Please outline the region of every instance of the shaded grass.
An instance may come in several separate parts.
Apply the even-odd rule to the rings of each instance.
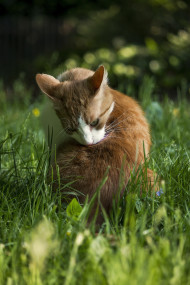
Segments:
[[[43,139],[43,134],[37,118],[32,111],[35,108],[41,109],[43,104],[37,102],[28,109],[27,105],[18,103],[10,104],[3,99],[1,106],[0,129],[1,134],[0,147],[0,284],[190,284],[190,143],[189,121],[190,121],[189,104],[185,95],[179,97],[178,101],[174,103],[166,97],[162,103],[157,102],[152,93],[150,86],[146,87],[150,95],[145,98],[146,88],[141,92],[141,101],[152,127],[153,146],[149,166],[157,172],[164,182],[162,186],[164,194],[160,197],[144,191],[140,194],[139,185],[133,177],[127,189],[127,194],[116,207],[111,219],[105,218],[105,222],[97,235],[93,226],[86,227],[86,217],[88,210],[88,203],[81,210],[76,203],[71,212],[61,201],[61,195],[59,191],[53,193],[51,187],[46,180],[48,168],[48,154]]]

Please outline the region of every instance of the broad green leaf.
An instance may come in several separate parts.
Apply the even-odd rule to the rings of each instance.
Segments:
[[[67,207],[66,212],[68,217],[76,219],[78,218],[82,210],[82,208],[80,204],[79,203],[76,198],[73,198],[72,200]]]

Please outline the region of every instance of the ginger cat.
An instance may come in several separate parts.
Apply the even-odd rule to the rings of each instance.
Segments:
[[[42,74],[36,74],[36,80],[41,90],[50,98],[53,103],[54,109],[60,121],[54,122],[54,128],[61,123],[62,127],[57,148],[56,161],[59,167],[60,177],[62,185],[74,181],[71,187],[79,191],[84,195],[79,196],[79,200],[83,203],[87,195],[91,198],[100,184],[108,167],[110,167],[107,180],[103,186],[100,193],[100,202],[108,214],[112,206],[112,202],[118,193],[121,165],[125,173],[125,184],[126,186],[130,178],[130,174],[134,167],[137,169],[145,160],[144,154],[148,155],[150,148],[151,142],[149,130],[149,126],[142,110],[135,100],[117,91],[110,88],[107,83],[107,73],[104,66],[100,66],[95,72],[87,69],[79,68],[75,68],[65,72],[56,79],[50,75]],[[153,185],[154,181],[154,176],[152,171],[148,169],[147,174],[149,180]],[[56,168],[55,163],[53,164],[55,179],[56,177]],[[99,214],[98,221],[102,221],[101,214]],[[69,191],[65,187],[63,191]]]

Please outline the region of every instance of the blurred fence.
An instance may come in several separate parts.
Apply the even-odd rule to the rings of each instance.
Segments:
[[[62,19],[40,17],[38,18],[29,18],[19,17],[15,18],[11,17],[1,17],[0,20],[0,77],[6,82],[14,78],[17,78],[20,72],[30,70],[30,66],[37,57],[41,55],[46,55],[50,54],[54,51],[63,49],[69,46],[69,39],[72,32],[72,27]]]

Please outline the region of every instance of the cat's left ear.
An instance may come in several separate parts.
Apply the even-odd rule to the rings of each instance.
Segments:
[[[102,86],[107,84],[107,72],[104,66],[102,65],[101,65],[89,79],[88,79],[91,86],[94,90],[95,91],[96,91]]]

